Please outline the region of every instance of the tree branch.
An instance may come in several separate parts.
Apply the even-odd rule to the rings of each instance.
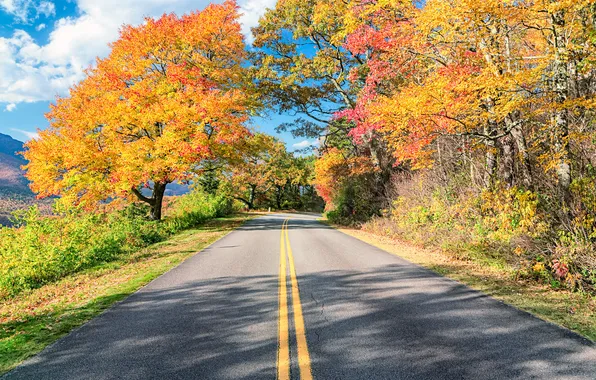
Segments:
[[[153,198],[149,198],[143,195],[136,187],[132,187],[131,191],[136,195],[138,199],[151,205],[152,205],[155,203],[155,199]]]

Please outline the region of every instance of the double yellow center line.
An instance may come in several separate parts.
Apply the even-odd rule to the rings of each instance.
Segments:
[[[290,380],[290,358],[288,300],[287,287],[287,262],[289,262],[289,266],[291,286],[291,296],[293,308],[294,325],[296,336],[298,364],[300,372],[300,378],[303,380],[312,380],[312,373],[304,323],[296,273],[292,251],[288,235],[288,226],[289,218],[282,223],[280,250],[279,296],[278,339],[277,380]]]

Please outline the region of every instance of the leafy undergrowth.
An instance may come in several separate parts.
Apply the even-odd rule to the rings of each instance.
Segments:
[[[564,289],[554,289],[548,285],[529,280],[519,279],[515,270],[504,265],[490,265],[485,262],[459,258],[447,251],[443,251],[421,248],[393,239],[357,229],[337,227],[345,233],[412,262],[428,268],[442,275],[456,280],[484,293],[535,315],[541,318],[565,327],[578,333],[596,342],[596,296],[583,292],[574,292]]]
[[[164,241],[176,233],[203,223],[208,220],[232,214],[236,208],[230,199],[222,195],[210,195],[198,188],[185,195],[171,200],[166,208],[166,217],[161,221],[151,221],[146,219],[147,210],[142,206],[133,204],[121,209],[107,210],[103,212],[86,212],[81,209],[63,209],[58,202],[55,208],[61,212],[54,216],[44,216],[36,206],[20,211],[15,216],[16,228],[0,228],[0,301],[11,298],[25,291],[35,289],[55,282],[65,277],[133,254],[139,250],[157,242]]]
[[[153,245],[118,260],[103,264],[64,278],[57,282],[23,293],[0,304],[0,374],[4,373],[78,326],[91,319],[114,303],[126,297],[146,284],[225,235],[256,214],[240,214],[236,216],[212,220],[198,227],[186,230],[165,241]]]

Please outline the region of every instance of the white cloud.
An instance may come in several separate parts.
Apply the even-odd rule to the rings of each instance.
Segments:
[[[36,31],[40,31],[46,28],[46,24],[42,23],[38,25],[35,29]]]
[[[56,64],[42,57],[43,49],[37,45],[27,32],[20,30],[15,30],[12,37],[6,38],[0,38],[0,102],[12,103],[29,102],[52,99],[58,93],[65,93],[71,83],[77,79],[77,73],[67,66]]]
[[[20,129],[15,128],[11,128],[12,131],[18,132],[22,134],[27,137],[27,140],[35,139],[39,138],[39,134],[35,132],[32,132]]]
[[[312,142],[308,140],[304,140],[300,142],[293,144],[292,147],[296,149],[306,149],[304,148],[319,146],[319,142],[317,140],[313,140]]]
[[[240,5],[242,15],[240,20],[242,24],[242,33],[246,36],[246,40],[250,45],[254,40],[251,32],[251,28],[257,26],[259,18],[265,13],[268,8],[274,8],[278,0],[244,0]]]
[[[77,0],[78,15],[59,19],[50,34],[48,43],[40,46],[25,31],[15,30],[12,37],[0,39],[0,102],[15,103],[53,100],[56,95],[66,95],[69,87],[83,78],[83,71],[95,62],[96,57],[105,57],[109,52],[108,43],[118,38],[118,30],[124,24],[141,24],[145,16],[158,17],[165,13],[174,12],[180,15],[198,9],[203,9],[211,0]],[[259,18],[265,11],[267,7],[274,7],[277,0],[240,0],[243,29],[248,42],[252,42],[250,27],[256,26]],[[0,8],[18,17],[24,11],[27,19],[27,12],[34,0],[0,0]],[[47,1],[35,2],[38,14],[52,14],[56,11],[52,3]]]
[[[31,4],[31,0],[0,0],[0,10],[1,10],[14,16],[16,20],[24,23],[27,19],[29,8]]]
[[[55,5],[50,1],[44,0],[40,1],[36,0],[0,0],[0,10],[12,15],[13,15],[16,21],[22,23],[26,23],[30,22],[32,18],[36,18],[42,15],[49,17],[55,15]]]
[[[10,104],[6,105],[5,110],[6,112],[10,112],[14,111],[17,107],[16,104],[12,103],[8,103]]]
[[[49,1],[41,1],[35,8],[37,15],[43,15],[47,17],[55,16],[55,4]]]

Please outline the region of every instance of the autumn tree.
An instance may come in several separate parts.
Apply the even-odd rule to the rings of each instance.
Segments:
[[[267,192],[271,188],[276,168],[269,164],[276,153],[282,149],[285,151],[284,145],[277,141],[271,136],[261,133],[256,133],[243,142],[242,153],[235,163],[224,174],[228,184],[228,190],[235,199],[241,201],[249,210],[254,209],[258,196]]]
[[[91,208],[102,202],[116,198],[137,199],[150,205],[152,219],[159,220],[162,215],[162,202],[166,185],[172,182],[189,180],[202,171],[204,163],[214,159],[223,160],[232,159],[237,153],[237,147],[249,133],[243,124],[250,110],[254,108],[245,67],[246,52],[238,18],[238,8],[235,2],[229,0],[180,17],[168,13],[157,19],[148,18],[141,26],[123,26],[118,40],[111,45],[111,53],[106,59],[98,59],[95,67],[87,70],[85,79],[72,88],[68,97],[58,98],[47,115],[51,127],[40,133],[40,139],[28,142],[25,156],[30,162],[26,168],[32,189],[42,197],[58,195],[65,202]],[[143,188],[150,189],[151,195],[147,196]]]
[[[348,80],[349,70],[365,61],[363,56],[353,55],[344,49],[344,34],[343,14],[348,8],[347,3],[327,0],[287,0],[278,2],[275,8],[267,11],[253,31],[255,35],[255,46],[258,50],[254,61],[258,69],[257,77],[261,90],[267,97],[271,106],[280,112],[306,117],[311,121],[299,117],[296,122],[285,126],[298,134],[310,137],[317,136],[322,133],[334,114],[342,109],[354,107],[357,91]]]
[[[297,119],[293,122],[280,125],[278,130],[291,132],[295,136],[321,139],[320,153],[324,154],[330,148],[345,148],[344,153],[356,157],[370,157],[370,172],[374,174],[376,184],[370,186],[371,195],[376,199],[385,198],[384,189],[392,174],[394,161],[383,138],[379,134],[372,124],[360,122],[364,116],[358,101],[359,95],[365,83],[359,79],[366,70],[367,51],[350,50],[347,46],[350,22],[346,17],[352,7],[356,6],[361,2],[345,1],[315,0],[303,1],[290,0],[278,2],[275,8],[267,12],[254,30],[255,36],[257,77],[258,87],[269,98],[269,105],[279,112],[296,115]]]
[[[296,116],[296,120],[279,126],[278,131],[290,131],[295,137],[317,138],[322,137],[322,149],[330,148],[329,139],[349,141],[354,124],[336,121],[343,118],[341,112],[355,108],[360,85],[349,80],[350,71],[364,63],[366,59],[364,54],[354,54],[345,48],[346,28],[344,16],[350,7],[351,2],[339,2],[327,0],[311,0],[305,1],[289,0],[278,2],[275,8],[268,11],[260,20],[258,26],[254,28],[256,53],[254,58],[258,88],[265,96],[270,107],[275,111]]]
[[[549,159],[545,160],[546,169],[555,173],[559,189],[565,203],[569,202],[569,190],[574,178],[572,171],[573,165],[572,139],[578,142],[587,138],[594,131],[588,126],[592,124],[594,103],[592,99],[596,93],[592,84],[595,78],[594,56],[595,52],[594,34],[596,30],[596,7],[591,0],[568,1],[541,0],[522,3],[533,15],[524,22],[527,28],[536,31],[543,48],[536,64],[542,67],[545,80],[541,87],[541,96],[536,96],[540,112],[549,116],[546,122],[549,139]]]
[[[249,209],[268,207],[279,209],[293,208],[298,209],[311,209],[320,208],[321,201],[314,191],[314,156],[299,156],[287,151],[284,144],[272,136],[261,133],[255,133],[245,141],[240,159],[235,161],[228,169],[223,171],[224,184],[222,188],[234,198],[242,202]]]

